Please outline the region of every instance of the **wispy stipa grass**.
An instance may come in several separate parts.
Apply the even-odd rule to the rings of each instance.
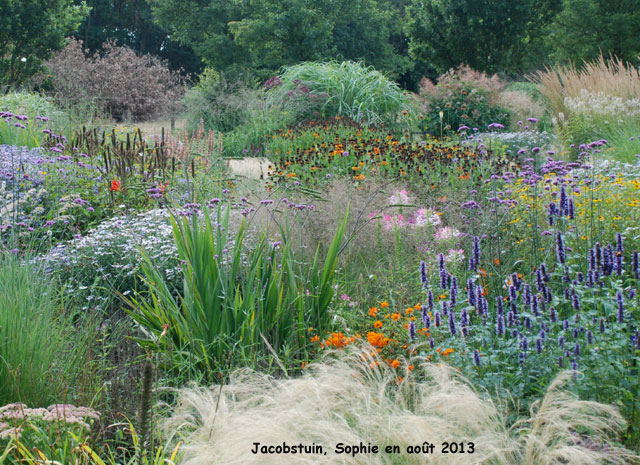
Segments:
[[[405,373],[404,379],[398,380],[396,372],[368,355],[368,351],[353,351],[350,355],[310,366],[305,376],[295,379],[278,380],[249,371],[236,372],[227,386],[207,389],[195,387],[181,390],[179,403],[173,415],[164,425],[167,431],[184,435],[185,441],[183,465],[283,464],[475,464],[516,465],[634,463],[638,458],[611,443],[625,422],[614,408],[596,403],[577,400],[563,389],[572,374],[561,375],[550,387],[543,400],[532,409],[531,417],[522,419],[511,428],[507,428],[504,413],[488,397],[479,394],[451,368],[441,365],[425,364]],[[281,445],[283,441],[290,445],[301,443],[322,445],[327,455],[307,454],[252,454],[255,441],[265,445]],[[380,445],[380,454],[335,454],[336,444],[360,444]],[[467,453],[473,441],[475,453],[441,454],[441,443],[464,443]],[[421,445],[426,441],[436,445],[433,454],[407,454],[407,446]],[[385,454],[385,445],[399,445],[401,454]]]

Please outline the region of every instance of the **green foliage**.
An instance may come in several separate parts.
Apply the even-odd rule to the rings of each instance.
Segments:
[[[613,158],[621,162],[636,163],[640,157],[640,122],[636,121],[627,121],[623,124],[615,125],[607,129],[605,137],[609,142],[611,147],[607,152]]]
[[[256,109],[262,96],[259,91],[252,90],[240,81],[230,82],[212,68],[206,68],[200,76],[199,83],[187,91],[183,102],[186,109],[187,128],[192,131],[196,131],[202,119],[205,128],[225,132],[230,131],[247,122],[251,115],[252,110]]]
[[[182,69],[188,73],[201,71],[201,59],[189,48],[178,44],[169,37],[168,32],[153,21],[150,2],[139,0],[120,2],[115,2],[111,0],[87,0],[87,4],[91,10],[74,35],[78,40],[82,40],[85,51],[92,53],[100,50],[104,44],[115,40],[119,46],[126,46],[135,50],[140,55],[151,54],[169,62],[172,70]]]
[[[44,139],[43,129],[47,127],[58,128],[68,126],[69,118],[66,113],[57,109],[50,99],[37,94],[22,92],[11,92],[0,96],[0,112],[12,112],[15,115],[27,115],[29,120],[19,121],[14,118],[7,119],[3,118],[0,122],[0,144],[12,145],[33,148],[41,146]],[[45,116],[50,119],[46,124],[35,117],[38,116]],[[23,124],[27,128],[23,129],[16,127],[15,123]]]
[[[524,0],[513,1],[509,0],[492,1],[486,0],[451,0],[447,1],[427,0],[412,0],[407,9],[406,33],[409,39],[409,50],[412,57],[434,65],[440,73],[461,64],[466,64],[477,70],[493,72],[519,69],[528,51],[524,44],[532,42],[539,35],[559,4],[557,0],[539,2]]]
[[[348,117],[358,122],[363,121],[372,123],[395,122],[397,116],[400,111],[408,108],[409,100],[396,83],[388,79],[382,74],[371,67],[366,67],[361,63],[347,61],[340,63],[332,61],[324,63],[312,62],[286,67],[280,77],[282,85],[274,89],[269,98],[283,98],[293,95],[295,91],[302,92],[317,100],[321,117],[338,116]]]
[[[82,20],[89,13],[84,1],[78,4],[71,0],[0,0],[0,29],[2,33],[0,40],[0,92],[3,86],[16,86],[40,70],[42,61],[47,59],[53,50],[58,50],[63,47],[65,37],[74,31]]]
[[[250,70],[265,80],[282,65],[291,65],[304,61],[317,61],[330,59],[347,60],[360,60],[396,76],[411,68],[411,63],[399,48],[404,44],[396,38],[396,43],[389,42],[393,29],[397,35],[398,26],[391,21],[399,17],[380,5],[376,0],[337,1],[279,0],[241,2],[154,0],[151,5],[159,23],[171,31],[172,38],[193,48],[209,66],[230,75],[245,70]]]
[[[18,464],[54,463],[84,465],[176,465],[180,453],[181,441],[174,448],[168,444],[164,447],[160,446],[155,449],[155,453],[142,443],[141,439],[132,424],[128,423],[126,428],[120,429],[115,433],[123,440],[123,430],[130,434],[130,444],[123,444],[134,449],[130,455],[127,447],[112,448],[108,445],[104,452],[88,442],[86,436],[71,428],[60,429],[52,438],[50,431],[35,424],[28,425],[30,436],[43,446],[37,449],[32,448],[33,441],[22,438],[17,439],[12,438],[0,456],[0,463],[11,465]]]
[[[59,299],[57,287],[36,267],[10,253],[0,253],[0,293],[3,303],[0,309],[0,404],[19,401],[37,406],[74,398],[75,390],[83,374],[87,375],[86,358],[91,341],[89,332],[83,333],[83,322],[74,327],[73,315],[62,313],[63,304]]]
[[[425,119],[422,126],[433,134],[456,133],[461,126],[485,130],[490,123],[506,124],[509,119],[509,110],[501,105],[498,99],[498,92],[505,85],[495,77],[489,78],[486,74],[476,72],[466,67],[462,67],[456,70],[451,70],[439,77],[438,82],[435,86],[426,79],[421,82],[421,96],[424,100],[425,106]]]
[[[286,359],[297,361],[305,357],[307,329],[311,327],[323,332],[332,321],[329,308],[334,292],[333,285],[338,254],[346,225],[346,217],[338,230],[322,264],[317,249],[313,263],[305,268],[296,262],[290,242],[283,239],[282,249],[268,243],[264,235],[253,249],[248,252],[243,246],[246,230],[243,222],[232,245],[228,236],[229,209],[227,208],[213,220],[206,211],[202,222],[196,215],[192,218],[172,218],[179,257],[183,260],[184,291],[176,298],[162,274],[147,257],[142,269],[150,291],[148,296],[138,295],[130,301],[130,314],[148,333],[149,339],[142,342],[163,350],[171,349],[177,363],[188,363],[187,370],[200,375],[212,382],[217,374],[236,364],[258,365],[267,347]]]
[[[606,56],[612,54],[626,61],[638,63],[640,52],[640,2],[636,0],[626,0],[611,2],[604,0],[564,0],[562,10],[556,17],[548,31],[547,41],[552,44],[553,58],[557,61],[578,63],[583,60],[597,59],[601,54]]]

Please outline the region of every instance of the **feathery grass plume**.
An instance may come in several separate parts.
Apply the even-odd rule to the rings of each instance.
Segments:
[[[579,67],[573,64],[566,66],[550,67],[529,76],[529,80],[537,84],[540,91],[550,102],[553,114],[563,113],[568,116],[569,111],[566,105],[565,97],[578,97],[584,89],[588,89],[592,92],[629,99],[640,97],[640,71],[617,57],[612,57],[608,59],[601,55],[598,59],[584,63]]]
[[[164,424],[165,432],[185,437],[182,465],[359,464],[377,465],[386,464],[467,464],[542,465],[562,462],[570,465],[603,464],[615,460],[619,463],[631,463],[637,458],[625,450],[611,445],[612,437],[621,431],[625,422],[613,407],[575,399],[561,389],[571,374],[562,376],[552,384],[547,395],[537,406],[531,417],[520,421],[511,430],[506,427],[506,413],[485,396],[478,394],[468,382],[446,365],[415,364],[415,370],[403,372],[401,381],[396,370],[370,356],[371,348],[342,354],[341,358],[311,365],[302,377],[294,379],[276,379],[248,370],[235,372],[227,386],[207,388],[194,386],[180,390],[180,398],[172,416]],[[253,454],[257,445],[283,445],[321,445],[325,454]],[[336,454],[336,444],[379,445],[381,452],[368,454]],[[453,441],[466,444],[474,442],[475,454],[442,454],[439,444]],[[437,445],[433,453],[409,454],[406,447],[421,446],[425,440]],[[401,454],[385,454],[385,445],[399,445]],[[588,437],[575,431],[589,431]]]

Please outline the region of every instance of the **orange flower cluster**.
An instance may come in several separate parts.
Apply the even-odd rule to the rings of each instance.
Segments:
[[[391,339],[387,337],[382,333],[374,332],[367,332],[367,341],[373,346],[377,348],[381,348],[387,346],[391,340]]]
[[[356,340],[355,336],[350,337],[346,337],[342,332],[333,332],[323,343],[323,347],[329,347],[342,348],[352,343]]]

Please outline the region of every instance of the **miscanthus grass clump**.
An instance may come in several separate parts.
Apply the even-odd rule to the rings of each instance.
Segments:
[[[522,419],[509,428],[506,423],[506,409],[493,403],[489,397],[477,392],[467,381],[446,365],[417,364],[399,379],[395,370],[380,363],[366,351],[353,351],[350,355],[310,366],[304,376],[294,379],[277,379],[250,371],[237,371],[226,386],[209,388],[193,387],[181,390],[178,403],[173,414],[165,423],[166,432],[177,433],[185,442],[182,465],[279,464],[505,464],[513,465],[634,463],[637,457],[612,444],[625,422],[615,408],[593,402],[581,401],[566,392],[563,386],[571,375],[562,375],[551,384],[542,400],[532,407],[530,417]],[[326,454],[254,454],[255,445],[281,445],[320,444]],[[338,454],[337,444],[356,445],[379,445],[379,453]],[[465,453],[442,454],[442,444],[454,442],[463,445]],[[408,447],[422,446],[426,441],[435,445],[433,452],[407,453]],[[399,445],[399,454],[385,454],[386,445]]]

